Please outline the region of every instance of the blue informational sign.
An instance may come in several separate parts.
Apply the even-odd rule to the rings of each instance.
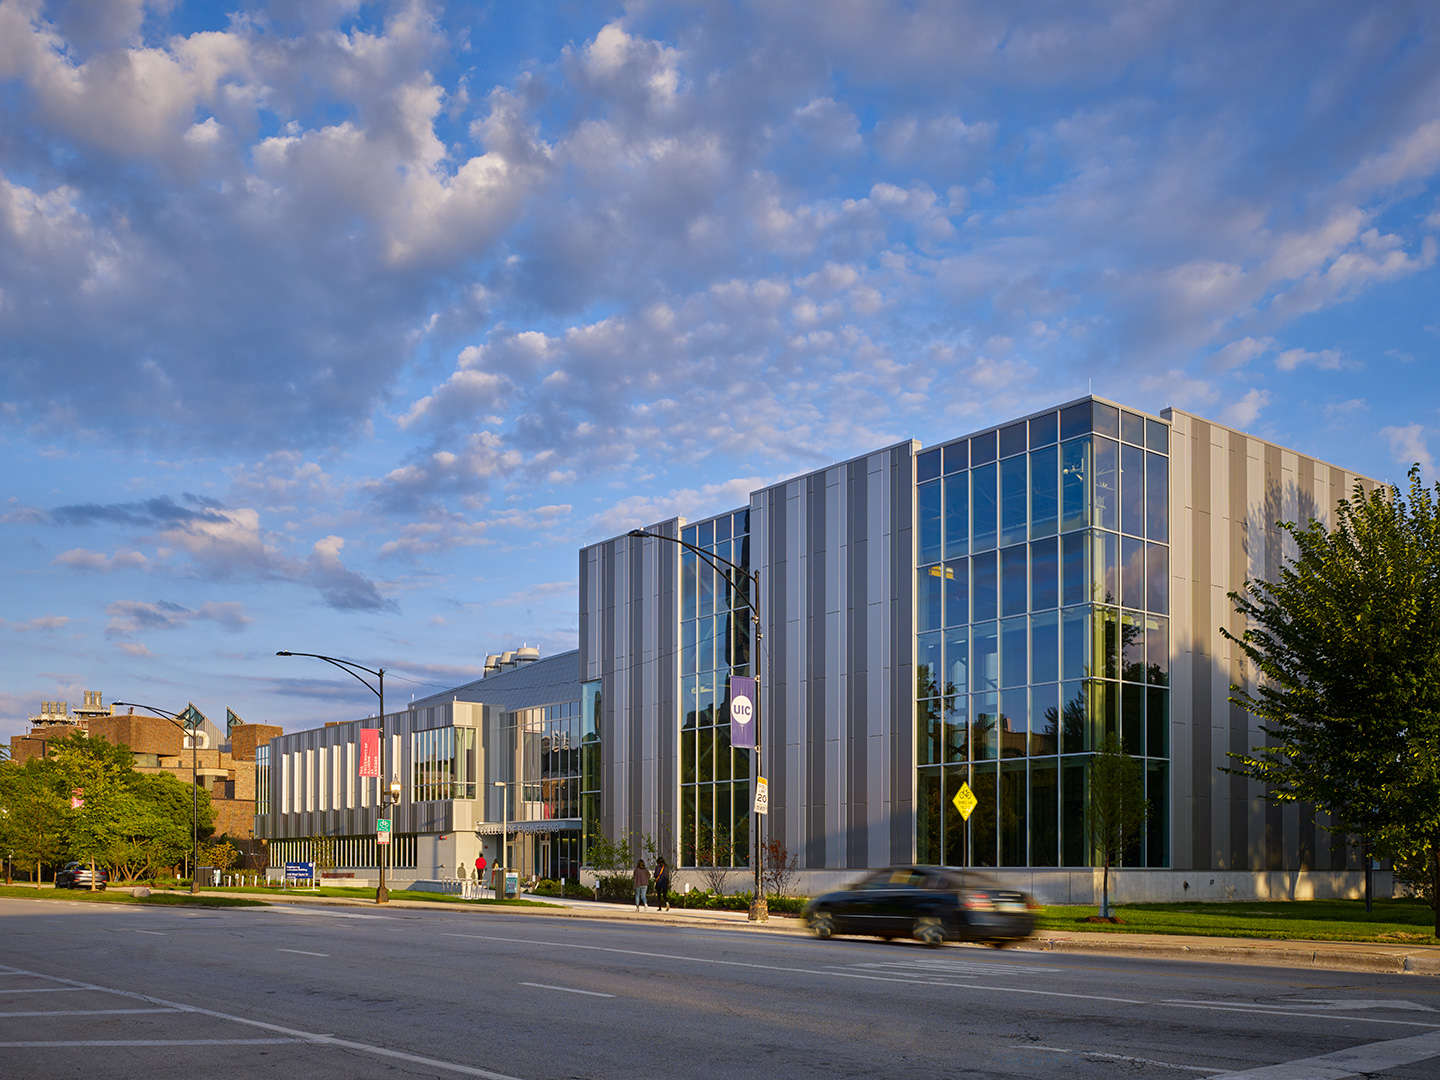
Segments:
[[[305,862],[286,862],[285,867],[285,874],[286,880],[313,880],[314,874],[314,864]]]
[[[755,748],[755,713],[756,681],[753,677],[732,676],[730,680],[730,710],[731,746],[737,749]]]

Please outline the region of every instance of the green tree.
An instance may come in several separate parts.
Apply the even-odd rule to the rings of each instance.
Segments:
[[[1091,761],[1086,827],[1092,847],[1103,862],[1101,918],[1111,918],[1108,886],[1110,868],[1140,835],[1148,815],[1148,804],[1144,797],[1143,771],[1139,763],[1123,751],[1115,734],[1109,734]]]
[[[1287,560],[1275,581],[1247,581],[1244,592],[1230,594],[1236,610],[1249,621],[1242,636],[1221,632],[1238,646],[1260,675],[1252,687],[1233,687],[1231,700],[1259,718],[1268,744],[1236,756],[1235,773],[1263,782],[1272,801],[1309,803],[1330,817],[1330,831],[1368,839],[1375,854],[1408,868],[1427,867],[1432,901],[1440,890],[1440,605],[1440,486],[1425,488],[1418,465],[1409,471],[1409,499],[1389,486],[1367,494],[1361,486],[1337,506],[1335,526],[1280,524],[1296,544],[1297,556]],[[1436,904],[1436,933],[1440,936],[1440,904]]]
[[[63,790],[63,780],[53,763],[45,759],[33,759],[20,766],[11,761],[0,765],[0,807],[8,812],[4,814],[13,860],[34,869],[34,880],[38,889],[45,865],[56,865],[64,855],[64,830],[68,796]]]

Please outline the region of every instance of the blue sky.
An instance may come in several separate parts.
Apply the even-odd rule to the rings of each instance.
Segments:
[[[277,649],[330,653],[392,670],[387,694],[399,703],[477,676],[485,654],[529,643],[548,653],[575,646],[577,548],[641,523],[731,508],[761,484],[912,435],[928,444],[1088,391],[1152,410],[1180,406],[1377,477],[1396,479],[1439,449],[1440,7],[1431,3],[833,3],[231,4],[0,0],[0,738],[19,732],[42,700],[81,701],[81,691],[298,727],[361,714],[370,697],[317,662],[273,657]]]

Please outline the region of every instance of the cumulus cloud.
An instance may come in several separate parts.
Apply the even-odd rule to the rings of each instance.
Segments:
[[[107,606],[107,612],[110,617],[105,632],[110,637],[126,637],[143,632],[180,629],[198,620],[212,622],[231,633],[241,631],[252,622],[241,603],[234,602],[207,602],[193,609],[171,601],[162,600],[157,602],[134,601],[118,601]]]
[[[1252,388],[1239,399],[1228,406],[1222,412],[1222,418],[1225,423],[1238,428],[1247,428],[1253,426],[1265,407],[1270,404],[1271,398],[1269,391],[1258,388]]]
[[[20,623],[10,622],[0,619],[0,626],[4,626],[14,632],[25,634],[48,632],[60,629],[67,625],[71,620],[68,616],[48,615],[34,618]]]
[[[105,573],[131,568],[144,568],[149,564],[149,560],[143,553],[136,551],[118,551],[108,556],[102,553],[80,548],[74,548],[57,555],[52,561],[52,565],[63,566],[83,571]]]
[[[1403,425],[1390,425],[1380,429],[1380,434],[1388,440],[1392,459],[1406,468],[1418,462],[1425,473],[1433,475],[1435,471],[1435,462],[1428,445],[1429,430],[1419,423]]]

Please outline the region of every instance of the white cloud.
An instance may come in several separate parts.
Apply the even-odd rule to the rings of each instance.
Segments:
[[[1321,370],[1339,370],[1345,361],[1337,350],[1324,350],[1317,352],[1294,348],[1280,353],[1276,360],[1276,368],[1281,371],[1293,372],[1303,365],[1312,366]]]
[[[143,632],[180,629],[198,620],[216,623],[223,629],[232,633],[241,631],[252,622],[241,603],[234,602],[207,602],[194,609],[169,601],[155,602],[133,601],[118,601],[106,606],[110,617],[105,633],[112,637],[126,637]]]
[[[71,621],[68,616],[49,615],[33,618],[22,623],[10,622],[0,619],[0,626],[4,626],[17,633],[27,634],[48,632],[61,629]]]
[[[1390,425],[1380,429],[1380,434],[1389,440],[1392,459],[1406,468],[1418,462],[1424,472],[1433,476],[1435,469],[1435,462],[1428,445],[1429,430],[1418,422],[1406,425]]]
[[[1225,423],[1238,428],[1248,428],[1253,426],[1264,408],[1270,404],[1271,398],[1269,391],[1258,388],[1253,388],[1223,410],[1221,416]]]
[[[81,548],[75,548],[63,552],[52,560],[53,565],[64,566],[83,571],[107,573],[129,568],[146,568],[150,562],[145,555],[137,551],[118,551],[111,556]]]

